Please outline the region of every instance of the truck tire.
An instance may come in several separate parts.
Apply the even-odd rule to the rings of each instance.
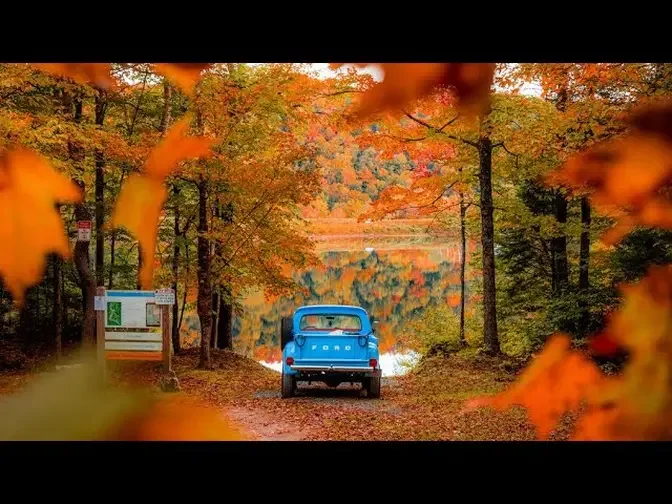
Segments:
[[[290,317],[281,317],[281,350],[284,350],[284,348],[288,342],[292,341],[293,337],[293,319],[290,315]]]
[[[367,395],[368,398],[380,398],[381,388],[381,377],[370,377],[366,383]]]
[[[282,398],[292,398],[295,394],[296,381],[294,376],[282,373],[282,385],[281,394]]]

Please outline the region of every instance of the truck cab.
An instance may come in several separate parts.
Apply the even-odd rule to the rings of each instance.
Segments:
[[[281,318],[282,369],[282,398],[294,397],[298,381],[323,382],[331,387],[336,387],[344,382],[361,383],[370,398],[380,398],[382,372],[379,361],[378,339],[374,334],[374,324],[366,310],[358,306],[336,305],[314,305],[300,307],[289,317]]]

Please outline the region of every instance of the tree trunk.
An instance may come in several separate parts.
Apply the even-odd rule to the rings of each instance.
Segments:
[[[220,298],[218,330],[218,348],[233,350],[232,339],[232,317],[233,311],[231,305],[225,302],[223,295]]]
[[[174,209],[174,240],[173,244],[172,271],[172,288],[177,296],[179,276],[180,244],[179,240],[181,236],[179,224],[180,215],[179,204],[176,202]],[[178,315],[178,306],[177,302],[172,307],[172,341],[174,353],[178,354],[181,350]],[[177,186],[173,186],[173,194],[176,198],[179,193]]]
[[[95,270],[96,276],[96,284],[99,286],[104,286],[104,233],[103,229],[104,223],[104,168],[105,162],[103,150],[95,149],[95,214],[96,236]],[[97,90],[95,101],[95,124],[102,128],[105,116],[107,105],[107,99],[103,90]]]
[[[585,337],[588,329],[589,317],[588,305],[586,301],[585,297],[590,286],[589,279],[590,230],[591,222],[591,208],[588,199],[584,196],[581,200],[581,215],[582,229],[580,237],[580,258],[579,281],[579,292],[580,296],[579,305],[580,313],[579,317],[578,332],[578,337]]]
[[[480,195],[482,238],[482,253],[484,302],[484,351],[489,354],[497,354],[501,352],[499,343],[497,323],[494,239],[494,212],[492,196],[492,143],[489,136],[481,134],[478,145],[479,155],[479,169]]]
[[[163,88],[164,86],[164,104],[160,128],[161,132],[165,133],[171,121],[171,113],[172,89],[168,81],[164,78]]]
[[[460,192],[460,232],[461,240],[460,244],[461,248],[460,261],[460,316],[459,341],[460,346],[466,346],[465,329],[465,281],[466,259],[466,209],[463,192]]]
[[[180,193],[179,187],[175,184],[173,187],[173,196],[175,201],[174,210],[174,221],[173,254],[171,267],[172,275],[172,288],[177,299],[179,277],[180,247],[179,241],[182,235],[180,228],[180,206],[177,198]],[[164,94],[163,109],[160,127],[162,135],[166,133],[171,121],[172,93],[172,88],[168,80],[164,78],[163,87]],[[175,354],[179,354],[181,350],[180,333],[180,324],[178,318],[178,302],[172,305],[172,340],[173,350]]]
[[[116,236],[116,230],[111,231],[110,250],[111,253],[110,258],[110,263],[108,283],[108,290],[112,290],[113,288],[114,271],[115,263],[115,258]]]
[[[182,305],[180,311],[179,321],[177,327],[177,332],[179,333],[183,321],[185,309],[186,307],[187,294],[187,290],[185,287],[183,294]]]
[[[81,337],[83,345],[92,347],[95,340],[95,316],[94,307],[95,281],[90,267],[89,242],[78,240],[74,248],[74,261],[79,277],[83,300],[83,313]],[[68,146],[69,155],[77,171],[83,172],[84,151],[81,147],[70,142]],[[74,206],[75,221],[91,221],[91,215],[85,200]],[[78,96],[73,98],[74,112],[73,119],[76,124],[81,123],[82,115],[82,98]],[[86,187],[82,179],[76,182],[84,195]]]
[[[63,320],[63,308],[62,297],[63,291],[62,268],[62,260],[59,256],[54,255],[52,260],[53,262],[53,288],[54,292],[53,297],[53,314],[55,353],[58,360],[60,360],[62,355],[62,342]]]
[[[561,234],[551,239],[551,252],[552,256],[554,277],[552,280],[552,289],[554,293],[559,294],[565,291],[569,283],[567,248],[567,240],[564,227],[567,221],[567,200],[560,190],[556,190],[554,202],[554,212],[555,218],[562,228]],[[565,112],[569,100],[568,83],[566,79],[557,94],[556,109],[561,112]],[[566,146],[566,138],[563,138],[562,147]]]
[[[218,290],[213,295],[213,308],[215,311],[215,316],[213,325],[212,342],[212,348],[218,348],[219,325],[220,321],[221,307],[221,296]]]
[[[215,306],[217,310],[217,323],[215,326],[215,342],[212,346],[215,348],[232,350],[232,306],[225,300],[230,298],[231,292],[228,286],[220,283],[218,287],[218,293]],[[219,221],[229,224],[233,223],[234,210],[233,205],[229,202],[223,205],[217,202],[215,209],[215,216]],[[215,256],[221,258],[223,253],[221,242],[215,243]],[[226,191],[226,189],[220,189],[220,195]]]
[[[75,245],[74,252],[74,262],[79,275],[80,285],[83,297],[83,306],[82,343],[87,346],[93,346],[95,339],[95,314],[94,310],[95,280],[90,267],[89,242],[78,240]],[[75,217],[77,221],[84,220],[91,220],[91,216],[89,211],[85,204],[75,204]],[[86,185],[82,182],[77,182],[83,192]]]
[[[564,226],[567,222],[567,201],[564,195],[558,191],[555,196],[554,207],[555,218],[559,224],[563,226],[561,234],[551,239],[551,248],[552,258],[554,266],[553,270],[555,277],[552,282],[555,293],[561,293],[565,291],[569,283],[567,248],[567,239],[564,230]]]
[[[199,368],[211,369],[210,348],[210,341],[212,326],[212,299],[210,279],[210,247],[207,235],[208,231],[207,209],[208,205],[208,191],[206,179],[202,175],[198,184],[199,202],[199,215],[197,248],[198,252],[197,263],[198,294],[197,299],[197,310],[201,326],[201,347]]]
[[[140,280],[140,273],[142,269],[143,262],[142,257],[142,249],[140,244],[138,241],[138,265],[137,272],[136,289],[141,291],[142,287]]]

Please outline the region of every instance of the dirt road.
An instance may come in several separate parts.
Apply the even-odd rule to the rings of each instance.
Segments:
[[[308,388],[300,384],[297,396],[290,399],[280,398],[281,375],[253,361],[229,351],[213,351],[214,370],[197,370],[198,350],[189,350],[174,358],[174,368],[180,381],[181,393],[217,409],[241,430],[247,439],[265,441],[350,440],[534,440],[535,432],[523,410],[515,409],[502,413],[487,409],[465,412],[465,400],[501,390],[515,378],[495,362],[474,361],[457,357],[429,359],[407,376],[383,379],[380,399],[369,399],[358,386],[342,385],[335,389],[315,384]],[[161,370],[155,363],[118,362],[110,365],[109,378],[120,385],[148,386],[156,390]],[[16,376],[0,375],[0,393],[9,393],[8,387],[19,382]],[[558,431],[553,438],[566,439],[566,431]]]
[[[382,399],[368,399],[359,386],[342,385],[335,389],[330,389],[324,386],[300,384],[295,398],[281,399],[279,390],[262,390],[254,392],[254,399],[243,406],[233,406],[226,409],[225,414],[242,430],[253,439],[263,441],[299,441],[323,438],[318,425],[300,422],[291,415],[278,415],[269,410],[279,400],[289,408],[295,405],[303,410],[312,412],[312,416],[318,419],[332,416],[336,417],[345,412],[355,415],[370,416],[383,412],[394,415],[402,413],[400,408]],[[394,379],[385,378],[382,383],[383,389],[388,391],[397,385]]]

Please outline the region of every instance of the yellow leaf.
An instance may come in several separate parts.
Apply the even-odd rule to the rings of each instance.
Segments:
[[[77,82],[84,84],[89,83],[105,88],[113,87],[116,83],[110,74],[111,68],[111,64],[107,63],[35,63],[32,65],[43,71],[56,75],[73,79]]]
[[[57,172],[45,159],[30,151],[20,149],[4,153],[0,158],[0,245],[0,275],[18,305],[22,303],[25,290],[40,281],[45,267],[45,256],[54,252],[65,258],[70,258],[70,249],[61,217],[55,208],[55,203],[79,202],[82,196],[79,188],[66,177]]]
[[[162,180],[142,175],[133,174],[129,177],[122,188],[117,201],[109,226],[125,228],[136,237],[141,247],[142,253],[142,268],[139,273],[140,283],[143,289],[150,289],[152,284],[153,266],[153,260],[156,246],[157,228],[161,210],[167,198],[167,191],[163,185]]]
[[[210,66],[212,63],[158,63],[154,65],[157,72],[161,74],[170,80],[176,85],[180,87],[186,94],[191,94],[193,90],[194,85],[200,80],[202,71]]]
[[[150,154],[145,166],[145,171],[148,175],[153,177],[162,178],[170,174],[181,161],[190,158],[204,157],[212,153],[210,150],[213,140],[205,137],[187,137],[190,120],[190,116],[186,116],[173,125],[159,144]]]

